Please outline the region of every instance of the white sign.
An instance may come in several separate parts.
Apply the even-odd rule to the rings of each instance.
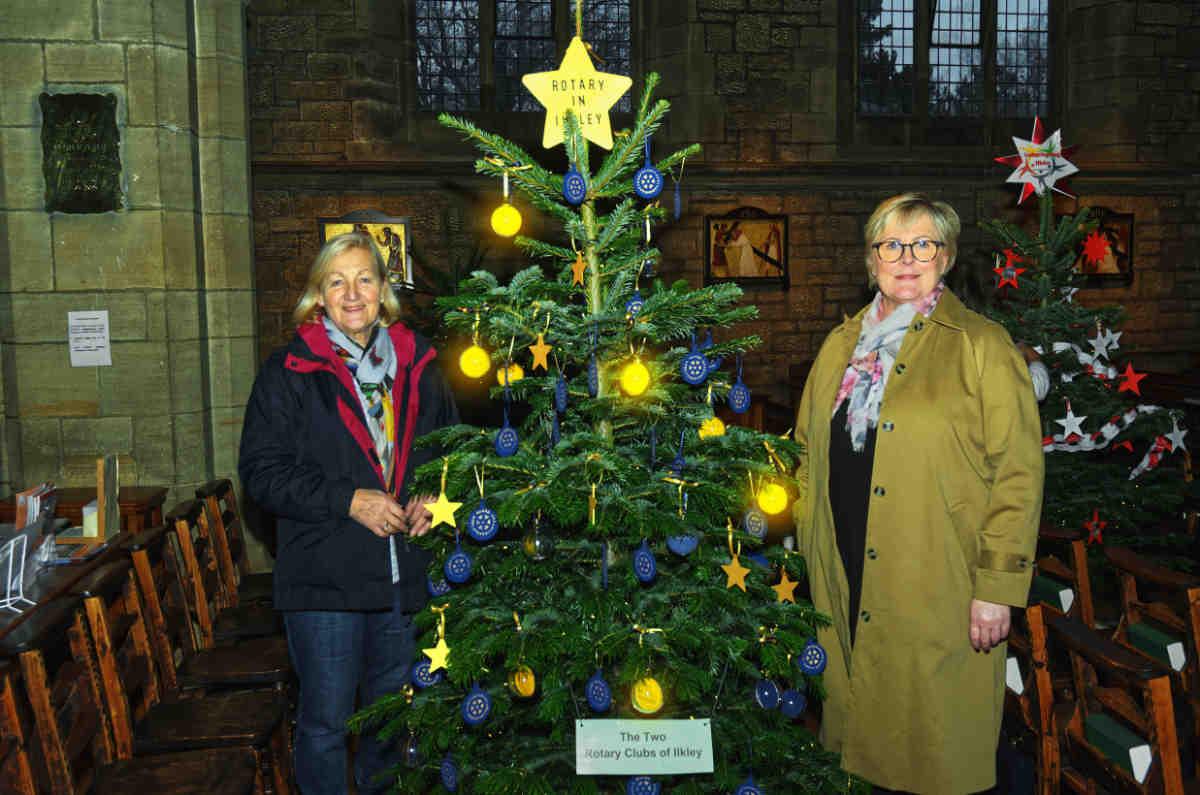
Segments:
[[[112,366],[109,330],[109,314],[107,310],[92,310],[68,312],[68,328],[71,367]]]
[[[674,720],[591,719],[576,721],[576,775],[664,775],[714,772],[710,719]]]

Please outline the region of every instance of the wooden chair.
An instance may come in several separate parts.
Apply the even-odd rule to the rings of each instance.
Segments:
[[[0,661],[0,792],[4,795],[37,795],[30,758],[30,743],[33,737],[32,722],[22,709],[21,702],[28,703],[23,697],[18,697],[17,690],[20,686],[17,664],[11,661]]]
[[[1062,785],[1072,792],[1094,795],[1098,792],[1175,795],[1184,794],[1169,679],[1162,666],[1137,655],[1086,627],[1081,621],[1042,606],[1047,632],[1050,677],[1043,682],[1051,692],[1038,692],[1053,703],[1053,717],[1062,755]],[[1072,689],[1068,692],[1051,684],[1059,658],[1054,653],[1057,648],[1069,661]]]
[[[227,604],[229,600],[224,594],[216,541],[218,534],[210,526],[202,503],[194,500],[179,504],[167,514],[166,521],[173,526],[187,584],[188,602],[199,632],[199,647],[206,648],[252,638],[282,635],[282,620],[270,605],[251,604],[234,607]]]
[[[1112,638],[1137,653],[1155,660],[1169,668],[1175,691],[1190,713],[1188,721],[1180,721],[1180,740],[1190,745],[1191,766],[1190,777],[1200,778],[1200,643],[1200,578],[1174,571],[1150,562],[1127,548],[1106,545],[1104,553],[1120,578],[1121,616]]]
[[[1050,795],[1057,792],[1057,785],[1060,775],[1060,761],[1058,745],[1053,729],[1050,700],[1039,695],[1050,692],[1051,685],[1047,662],[1046,631],[1042,604],[1034,604],[1014,616],[1014,621],[1020,620],[1023,632],[1009,634],[1005,707],[1005,723],[1021,751],[1034,759],[1037,795]]]
[[[1090,628],[1095,629],[1094,605],[1087,561],[1086,541],[1078,531],[1057,528],[1044,524],[1039,529],[1037,556],[1035,563],[1035,577],[1048,577],[1070,588],[1072,595],[1069,610],[1060,604],[1051,604],[1055,609],[1077,618]],[[1031,589],[1031,594],[1038,592],[1036,586]]]
[[[282,690],[289,681],[291,670],[286,640],[282,635],[247,640],[235,645],[204,648],[198,645],[185,596],[186,578],[180,574],[184,568],[168,542],[174,537],[174,529],[163,526],[140,534],[132,538],[127,545],[133,566],[160,678],[166,691],[238,687],[271,687]]]
[[[79,601],[66,598],[38,605],[36,613],[3,641],[0,655],[16,654],[36,736],[32,758],[37,792],[58,795],[120,795],[161,792],[201,795],[244,795],[261,790],[256,760],[250,749],[222,749],[174,754],[144,759],[119,759],[102,701],[99,673]]]
[[[251,572],[247,546],[244,533],[245,527],[231,479],[225,478],[208,482],[196,490],[196,498],[205,504],[209,525],[216,535],[224,534],[226,540],[221,546],[222,551],[219,557],[226,591],[232,596],[232,605],[244,603],[270,603],[273,598],[273,572]]]

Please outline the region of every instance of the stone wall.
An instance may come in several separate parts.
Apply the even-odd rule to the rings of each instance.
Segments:
[[[704,153],[686,166],[684,217],[655,231],[665,255],[664,277],[703,282],[704,218],[747,205],[788,216],[790,278],[787,289],[754,288],[749,294],[762,316],[741,330],[759,333],[766,343],[745,372],[749,385],[785,406],[796,399],[787,380],[790,365],[811,358],[830,327],[864,301],[861,228],[877,200],[903,190],[926,190],[954,203],[966,223],[956,286],[980,297],[989,288],[991,262],[977,221],[998,215],[1034,224],[1033,207],[1015,207],[1016,190],[1003,183],[1008,173],[991,158],[1012,152],[1011,135],[1028,136],[1032,120],[899,136],[878,123],[860,124],[852,109],[852,4],[827,0],[635,0],[635,88],[650,69],[663,75],[659,94],[673,102],[672,114],[655,141],[656,152],[690,141],[703,143]],[[392,37],[358,50],[322,30],[334,26],[361,32],[384,2],[280,4],[251,0],[248,17],[256,49],[249,55],[261,352],[281,343],[288,330],[287,316],[317,245],[316,216],[366,207],[414,216],[413,251],[429,267],[463,261],[478,248],[487,249],[486,268],[512,268],[515,252],[486,229],[486,214],[496,201],[496,184],[472,176],[473,149],[437,127],[433,114],[416,110],[412,97],[414,59],[408,19],[388,20]],[[1122,303],[1129,314],[1124,345],[1141,366],[1177,369],[1195,365],[1200,346],[1200,193],[1191,174],[1200,160],[1200,6],[1186,1],[1073,0],[1058,4],[1056,113],[1045,120],[1052,130],[1061,126],[1082,171],[1069,184],[1080,205],[1093,205],[1136,214],[1133,284],[1081,292],[1079,301]],[[541,115],[479,112],[471,118],[539,153]],[[317,49],[302,57],[282,30],[305,31]],[[369,59],[396,59],[374,75],[371,99],[363,98]],[[542,154],[548,166],[566,170],[558,150]],[[1059,211],[1073,211],[1078,203],[1063,198]],[[614,127],[629,122],[616,113]]]
[[[62,485],[93,484],[96,455],[119,453],[123,483],[171,486],[171,499],[191,497],[196,483],[234,473],[243,407],[256,367],[247,149],[243,9],[239,0],[58,0],[28,3],[4,2],[0,32],[0,221],[0,342],[3,352],[3,489],[50,479]],[[39,93],[94,92],[116,96],[124,206],[115,212],[82,214],[45,212]],[[113,366],[70,368],[66,340],[67,311],[92,308],[110,311]]]

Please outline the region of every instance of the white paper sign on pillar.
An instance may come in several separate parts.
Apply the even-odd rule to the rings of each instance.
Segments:
[[[68,311],[68,330],[70,361],[71,367],[112,366],[110,335],[109,330],[109,315],[108,310]]]
[[[707,719],[653,720],[591,719],[576,721],[576,775],[669,775],[713,772],[711,721]]]

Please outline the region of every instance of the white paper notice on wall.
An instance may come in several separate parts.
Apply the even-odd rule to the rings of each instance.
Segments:
[[[109,327],[109,315],[108,310],[68,311],[68,331],[71,367],[112,366]]]

